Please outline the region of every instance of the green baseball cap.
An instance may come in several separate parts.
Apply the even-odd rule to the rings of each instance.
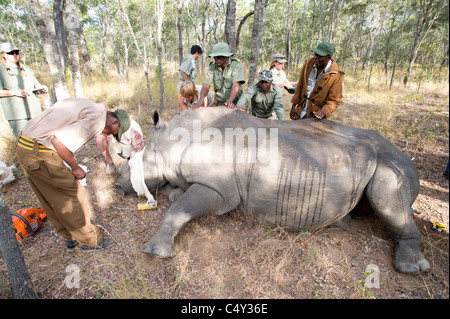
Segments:
[[[228,44],[222,42],[218,42],[220,43],[215,44],[213,48],[212,53],[208,56],[211,57],[216,57],[220,56],[229,57],[235,54],[229,51],[229,47]]]
[[[117,109],[114,113],[116,114],[119,120],[120,124],[120,127],[116,138],[119,142],[123,133],[127,131],[130,127],[130,120],[129,116],[126,111],[125,111],[121,109]]]
[[[328,42],[322,42],[321,44],[320,42],[316,49],[312,50],[318,55],[321,56],[325,56],[329,55],[331,56],[335,53],[335,49],[334,45]]]

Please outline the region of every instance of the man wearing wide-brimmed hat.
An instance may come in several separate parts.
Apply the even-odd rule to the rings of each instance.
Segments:
[[[328,42],[321,42],[314,51],[315,55],[307,59],[301,71],[296,91],[291,100],[292,106],[290,117],[294,120],[314,117],[318,119],[329,118],[339,105],[342,98],[342,90],[343,78],[338,65],[332,56],[335,52],[335,46]]]
[[[193,110],[203,105],[203,101],[209,90],[211,85],[214,84],[215,100],[211,106],[225,105],[230,109],[234,109],[235,105],[242,93],[245,80],[243,71],[243,67],[240,61],[233,57],[234,54],[230,52],[228,44],[220,42],[213,46],[212,52],[209,56],[213,58],[214,62],[209,66],[201,92],[201,96],[197,103],[193,106]]]

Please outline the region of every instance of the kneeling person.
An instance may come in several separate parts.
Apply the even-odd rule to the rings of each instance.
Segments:
[[[190,81],[184,81],[180,87],[180,92],[178,96],[178,103],[182,111],[189,109],[194,110],[193,105],[198,102],[202,95],[200,94],[202,87],[201,85],[194,85],[194,83]],[[212,104],[214,100],[214,94],[209,90],[206,97],[205,95],[202,107],[208,107]]]
[[[236,104],[236,107],[243,111],[248,110],[248,106],[251,101],[251,111],[253,115],[260,118],[285,120],[285,116],[283,98],[283,92],[277,85],[273,84],[273,72],[264,68],[259,74],[259,82],[247,88]],[[276,116],[272,113],[275,112]]]
[[[144,148],[143,135],[140,125],[135,121],[130,118],[126,111],[118,109],[114,112],[108,112],[111,116],[118,120],[119,124],[119,131],[115,134],[107,134],[103,133],[97,136],[96,141],[99,149],[107,161],[106,173],[110,174],[114,172],[115,169],[111,153],[117,154],[126,159],[130,159],[135,154]]]

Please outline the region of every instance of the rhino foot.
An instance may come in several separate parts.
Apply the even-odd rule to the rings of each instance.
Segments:
[[[414,244],[401,242],[397,244],[395,251],[394,264],[397,271],[404,273],[414,274],[418,274],[420,272],[426,271],[430,269],[430,265],[421,252],[417,244]]]
[[[176,255],[176,252],[173,241],[169,242],[169,241],[165,242],[157,238],[154,238],[157,236],[153,236],[150,240],[141,247],[141,250],[146,253],[161,258],[165,258],[172,257]]]

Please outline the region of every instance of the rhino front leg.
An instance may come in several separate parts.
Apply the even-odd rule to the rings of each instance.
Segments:
[[[408,180],[408,174],[399,173],[397,169],[392,167],[388,164],[378,165],[377,169],[372,179],[367,188],[366,193],[370,203],[375,212],[385,223],[390,230],[394,238],[395,246],[394,266],[398,272],[415,274],[429,269],[430,265],[423,255],[420,248],[422,237],[412,217],[414,212],[411,206],[417,195],[419,186]]]
[[[174,202],[167,212],[163,221],[157,232],[152,236],[150,240],[141,247],[143,252],[162,258],[171,257],[175,255],[174,238],[183,225],[192,219],[203,216],[224,214],[232,209],[229,206],[218,192],[206,186],[198,184],[194,184]]]
[[[164,188],[164,192],[165,194],[169,199],[172,204],[178,200],[183,194],[184,192],[181,188],[172,186],[172,185],[168,183]]]

